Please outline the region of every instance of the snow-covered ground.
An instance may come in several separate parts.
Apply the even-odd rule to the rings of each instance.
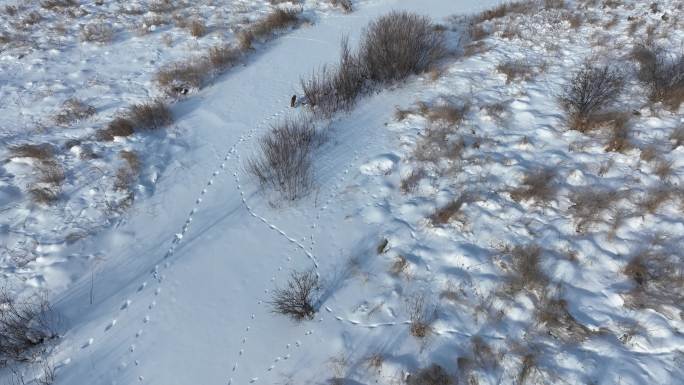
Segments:
[[[674,147],[669,135],[684,123],[681,113],[648,103],[643,86],[634,77],[629,52],[644,39],[649,24],[659,46],[680,47],[684,37],[677,1],[662,1],[656,13],[648,3],[626,0],[614,6],[569,2],[566,8],[539,9],[525,15],[511,14],[480,25],[489,35],[467,44],[465,56],[447,59],[439,70],[360,99],[356,108],[323,123],[328,140],[314,153],[315,191],[294,203],[281,203],[262,191],[245,170],[245,160],[258,149],[257,139],[282,118],[300,112],[289,107],[290,96],[299,92],[299,79],[324,64],[336,62],[341,37],[348,34],[353,44],[367,22],[396,8],[428,15],[448,28],[461,29],[459,16],[492,7],[497,1],[375,0],[355,3],[355,12],[347,15],[312,1],[305,4],[314,24],[284,34],[206,88],[172,105],[175,123],[163,133],[125,140],[107,152],[111,158],[127,147],[142,153],[145,166],[139,195],[132,207],[111,224],[80,206],[92,207],[102,192],[74,176],[66,179],[87,196],[72,210],[34,207],[19,191],[26,160],[14,160],[2,166],[0,241],[9,248],[19,235],[40,236],[34,250],[41,256],[19,268],[6,262],[7,280],[51,289],[62,332],[45,358],[56,368],[56,384],[95,384],[404,383],[407,375],[436,362],[458,383],[475,384],[680,384],[684,375],[684,320],[681,247],[684,234],[681,187],[684,146]],[[26,111],[4,103],[8,145],[21,141],[57,143],[73,132],[76,138],[96,126],[99,115],[147,98],[156,64],[186,56],[182,49],[165,49],[157,32],[102,46],[66,42],[56,53],[48,40],[30,54],[39,66],[56,70],[42,73],[17,64],[26,75],[10,76],[3,65],[3,94],[33,100]],[[569,129],[556,97],[585,60],[593,57],[599,63],[619,63],[629,79],[617,107],[631,114],[628,149],[606,152],[609,132],[601,129],[584,134]],[[284,285],[291,271],[315,268],[322,280],[320,308],[313,321],[294,322],[271,312],[271,290]],[[634,280],[624,271],[629,262],[639,255],[658,255],[670,262],[666,298],[652,298],[643,307],[628,306]],[[54,115],[53,108],[75,92],[98,108],[98,115],[66,132],[24,130]],[[245,7],[249,15],[269,7],[267,2],[235,2],[231,8],[197,2],[197,9],[219,25],[236,23]],[[523,177],[547,169],[549,200],[526,200]],[[589,189],[616,193],[584,223],[578,196]],[[411,335],[411,311],[420,301],[430,329],[424,339]],[[49,239],[73,221],[92,234],[74,243]],[[31,86],[44,83],[48,73],[63,84],[49,101]],[[180,47],[207,44],[202,39],[225,38],[210,34],[196,41],[172,28],[168,31]],[[528,73],[508,82],[499,64],[521,61]],[[530,255],[539,257],[538,271],[521,275],[515,261]],[[42,375],[41,365],[18,365],[28,382]],[[440,106],[465,107],[462,120],[439,114]],[[127,61],[140,54],[136,62],[109,67],[103,50]],[[649,197],[666,188],[670,195],[650,211]],[[105,92],[82,85],[106,75]],[[443,221],[434,214],[454,201],[459,203]],[[17,63],[12,55],[3,52],[3,63]],[[572,26],[576,13],[584,22]],[[643,156],[652,147],[655,157]]]

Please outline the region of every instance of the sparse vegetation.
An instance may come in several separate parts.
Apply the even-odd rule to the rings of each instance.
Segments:
[[[548,333],[555,338],[568,342],[579,342],[591,335],[591,331],[575,319],[570,312],[566,301],[561,298],[555,298],[545,293],[542,297],[536,314],[538,322],[547,329]]]
[[[663,250],[649,249],[635,255],[625,267],[623,273],[633,281],[636,287],[624,294],[626,306],[639,309],[653,309],[667,314],[667,307],[672,306],[676,307],[684,301],[684,270],[678,255],[669,253]]]
[[[518,201],[533,200],[539,203],[545,203],[554,199],[556,192],[554,181],[555,176],[555,171],[550,168],[544,168],[524,175],[522,186],[511,191],[511,196],[514,200]]]
[[[278,8],[273,11],[263,18],[259,20],[240,33],[241,45],[244,49],[251,48],[254,41],[264,41],[270,39],[273,34],[277,31],[291,27],[303,21],[300,17],[302,10],[301,8],[294,8],[284,9]]]
[[[76,98],[70,98],[62,104],[61,110],[59,112],[55,117],[55,123],[62,125],[66,125],[73,122],[85,119],[95,114],[96,111],[94,107]]]
[[[23,362],[35,360],[42,352],[41,348],[49,341],[57,337],[57,317],[44,293],[39,293],[22,300],[16,300],[7,290],[3,289],[0,293],[0,358]]]
[[[531,80],[535,73],[535,67],[529,63],[523,60],[510,60],[505,62],[504,62],[497,65],[497,71],[505,75],[507,84],[519,79],[526,80]]]
[[[511,274],[509,280],[509,290],[514,293],[524,289],[531,291],[544,289],[549,280],[541,267],[541,258],[543,250],[539,245],[533,243],[524,245],[516,245],[510,252],[511,259],[509,269]]]
[[[682,103],[684,103],[684,54],[677,55],[668,53],[664,49],[657,47],[642,45],[637,47],[632,51],[632,56],[639,64],[638,78],[649,88],[649,97],[652,102],[662,102],[664,106],[676,112]]]
[[[150,102],[146,102],[134,105],[130,108],[130,119],[136,129],[147,130],[155,130],[167,126],[173,122],[173,116],[169,108],[166,103],[159,99]]]
[[[468,202],[468,198],[467,194],[463,194],[458,198],[444,206],[440,208],[434,213],[430,216],[430,220],[433,224],[438,225],[442,225],[447,223],[459,212],[463,205]]]
[[[300,321],[306,319],[312,319],[316,311],[315,306],[315,296],[320,288],[318,277],[312,269],[308,271],[302,272],[293,271],[292,272],[285,288],[278,288],[273,291],[271,300],[271,304],[275,313],[286,315],[295,320]]]
[[[80,32],[81,40],[87,42],[107,43],[112,41],[114,33],[113,27],[105,21],[100,21],[87,24],[83,25]]]
[[[134,128],[133,123],[130,119],[122,117],[118,117],[109,123],[106,128],[101,129],[97,131],[96,135],[96,139],[102,141],[113,141],[117,137],[128,137],[134,133]]]
[[[571,205],[570,210],[574,218],[577,232],[584,232],[592,225],[601,221],[602,215],[618,200],[619,195],[616,191],[610,190],[604,190],[592,187],[589,187],[573,192],[570,196]]]
[[[406,309],[408,313],[410,321],[410,332],[414,337],[421,338],[425,338],[431,333],[432,329],[431,324],[434,320],[436,315],[435,309],[433,307],[428,301],[424,293],[417,293],[410,296],[406,299]]]

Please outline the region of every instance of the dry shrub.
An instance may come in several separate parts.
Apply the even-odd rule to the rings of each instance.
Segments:
[[[245,48],[249,48],[255,40],[261,41],[265,41],[271,38],[276,31],[288,28],[298,24],[303,20],[299,18],[302,11],[302,8],[291,8],[287,9],[276,9],[263,18],[257,21],[248,28],[241,32],[241,46]]]
[[[47,298],[47,294],[42,293],[36,294],[21,301],[14,298],[4,289],[0,293],[0,355],[5,359],[10,359],[16,361],[34,361],[42,352],[40,348],[49,341],[57,337],[57,318]]]
[[[167,13],[176,10],[179,6],[178,2],[171,0],[155,0],[150,2],[148,7],[151,12],[160,13]]]
[[[47,144],[24,144],[16,146],[10,148],[10,153],[12,157],[25,158],[31,158],[39,160],[48,160],[52,158],[54,154],[54,148],[52,145],[45,143]]]
[[[439,123],[444,124],[450,127],[454,127],[461,123],[468,111],[470,107],[468,104],[458,104],[450,102],[446,102],[429,108],[426,112],[421,111],[422,114],[425,115],[429,123]]]
[[[88,42],[107,43],[112,41],[114,33],[113,27],[109,24],[102,20],[103,21],[93,22],[82,26],[80,32],[81,41]]]
[[[5,5],[4,8],[3,7],[5,13],[9,16],[16,16],[18,10],[17,6],[13,5]]]
[[[608,142],[605,148],[605,151],[618,152],[623,152],[631,148],[629,120],[629,114],[624,113],[622,114],[618,114],[610,126],[610,132]]]
[[[590,128],[591,119],[615,102],[623,89],[624,83],[623,75],[618,69],[608,66],[597,67],[587,64],[574,75],[571,81],[564,89],[559,99],[562,106],[569,115],[571,128],[584,132]]]
[[[426,171],[422,168],[415,168],[411,170],[411,173],[401,180],[400,188],[403,193],[408,193],[413,192],[422,179],[426,176]]]
[[[249,160],[247,166],[250,172],[258,179],[262,186],[267,186],[279,192],[283,198],[290,200],[297,199],[308,192],[312,183],[312,172],[311,153],[315,146],[317,137],[315,128],[310,120],[300,117],[298,118],[289,118],[273,126],[269,132],[260,141],[260,152],[257,157]]]
[[[454,383],[454,379],[439,365],[433,364],[429,366],[421,369],[416,373],[410,374],[406,380],[406,385],[450,385]]]
[[[25,15],[20,21],[20,25],[25,26],[32,26],[39,23],[39,22],[43,20],[43,16],[38,12],[34,10]]]
[[[602,215],[615,203],[619,196],[618,191],[600,189],[595,187],[586,187],[571,193],[569,198],[572,203],[570,207],[570,211],[574,218],[576,227],[576,231],[582,233],[588,230],[589,227],[601,221]]]
[[[157,82],[165,89],[168,94],[173,95],[184,95],[191,89],[199,89],[202,85],[209,74],[210,64],[207,60],[195,59],[182,62],[174,63],[170,65],[163,67],[157,72],[156,77]]]
[[[678,110],[680,106],[684,101],[684,54],[673,55],[667,52],[663,49],[656,47],[643,45],[635,47],[632,53],[632,57],[639,63],[639,70],[638,77],[649,89],[649,99],[653,102],[662,102],[664,106],[674,111]]]
[[[37,164],[36,168],[38,172],[38,182],[56,187],[58,187],[62,184],[65,179],[65,174],[63,168],[53,159],[45,160]]]
[[[684,270],[680,255],[676,251],[672,253],[660,252],[656,250],[647,250],[634,256],[623,270],[623,273],[633,280],[635,287],[629,292],[625,294],[625,305],[632,308],[643,309],[649,308],[659,311],[665,311],[664,306],[680,307],[684,300]]]
[[[657,147],[653,145],[648,145],[641,149],[640,150],[640,158],[641,160],[649,162],[654,160],[658,158],[659,154],[659,151]]]
[[[584,340],[592,334],[591,330],[576,320],[568,310],[566,300],[559,298],[554,298],[545,294],[542,298],[536,312],[536,316],[539,323],[546,328],[549,334],[553,337],[566,342],[579,342]]]
[[[270,303],[272,305],[274,313],[282,314],[290,317],[295,320],[300,321],[304,319],[312,319],[316,311],[315,306],[315,295],[320,289],[318,277],[312,269],[308,271],[302,272],[293,271],[292,272],[285,288],[277,288],[273,291]]]
[[[57,124],[64,125],[77,121],[85,119],[95,114],[96,111],[94,107],[76,98],[70,98],[62,104],[62,109],[55,117],[55,121]]]
[[[556,194],[556,190],[554,182],[557,173],[552,169],[546,168],[531,172],[525,175],[522,182],[522,186],[514,190],[510,194],[512,199],[519,201],[533,200],[539,203],[545,203],[554,199]]]
[[[499,64],[497,67],[497,71],[505,75],[506,77],[506,83],[508,84],[517,79],[530,80],[534,76],[535,72],[534,66],[524,60],[511,60]]]
[[[447,52],[444,34],[436,29],[429,18],[412,13],[394,11],[371,22],[362,34],[359,50],[359,59],[362,64],[369,79],[379,82],[391,82],[401,80],[412,74],[418,74],[430,69],[436,62],[445,56]]]
[[[539,8],[535,1],[524,0],[520,1],[506,2],[494,7],[493,8],[482,12],[474,18],[479,22],[481,22],[501,18],[509,14],[514,13],[526,14]],[[557,2],[547,2],[551,5],[555,4]]]
[[[481,24],[475,23],[471,23],[468,29],[468,36],[471,42],[477,42],[484,39],[490,35],[490,31]]]
[[[188,29],[192,37],[198,38],[203,36],[207,33],[207,29],[203,21],[202,21],[198,19],[192,19],[188,24]]]
[[[661,179],[668,179],[672,175],[673,171],[673,162],[668,160],[660,158],[656,160],[654,167],[654,174],[656,175]]]
[[[442,225],[447,223],[459,212],[463,205],[469,201],[467,194],[462,194],[459,198],[440,208],[434,213],[430,216],[430,220],[433,225]]]
[[[524,289],[532,291],[535,290],[543,290],[546,286],[549,280],[541,267],[542,248],[536,244],[529,244],[525,245],[517,245],[510,251],[511,262],[509,268],[511,275],[509,278],[509,289],[513,294]]]
[[[419,293],[409,296],[406,300],[406,309],[409,315],[410,323],[410,332],[414,337],[421,338],[425,338],[431,333],[432,329],[431,324],[434,320],[436,316],[436,311],[433,306],[429,304],[424,293]]]
[[[307,80],[302,79],[301,84],[306,100],[315,113],[324,117],[329,117],[341,109],[347,110],[352,107],[363,89],[366,76],[357,56],[349,48],[348,41],[345,37],[341,43],[341,51],[339,64],[332,71],[324,67]]]
[[[155,130],[167,126],[173,122],[173,116],[167,104],[158,99],[153,101],[134,105],[130,108],[130,119],[136,129],[149,130]]]
[[[134,133],[134,126],[132,121],[127,118],[119,117],[111,121],[106,128],[98,130],[96,134],[96,139],[100,141],[113,141],[117,137],[128,137]]]
[[[353,11],[353,7],[352,2],[351,0],[330,0],[331,5],[335,7],[340,7],[345,12],[349,13]]]

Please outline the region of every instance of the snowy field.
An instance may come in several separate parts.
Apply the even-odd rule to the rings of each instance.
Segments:
[[[0,335],[0,381],[9,384],[405,384],[412,385],[501,384],[684,384],[684,191],[681,184],[684,164],[684,6],[678,1],[529,1],[483,13],[501,2],[494,0],[356,0],[350,13],[326,1],[58,1],[0,2],[0,223],[0,258],[6,294],[22,304],[42,292],[49,299],[50,340],[31,339],[30,360],[19,362],[6,354],[6,337]],[[395,9],[430,16],[451,49],[429,71],[378,86],[358,97],[352,108],[312,120],[322,142],[311,151],[311,184],[292,201],[257,183],[249,163],[260,154],[260,140],[277,124],[317,109],[310,104],[290,106],[292,94],[303,100],[301,80],[339,61],[340,41],[347,35],[354,51],[368,23]],[[273,311],[273,295],[286,286],[292,271],[311,271],[319,280],[312,319],[295,321]],[[586,67],[614,73],[616,94],[603,107],[581,116],[562,103]],[[101,133],[134,105],[162,99],[172,118],[160,127],[104,139]],[[217,47],[234,47],[239,58],[227,65],[209,67],[198,84],[160,82],[160,72],[177,63],[195,63]],[[244,46],[244,34],[277,9],[297,9],[297,19]],[[3,296],[0,329],[7,330],[8,301]],[[657,78],[647,68],[670,75]]]

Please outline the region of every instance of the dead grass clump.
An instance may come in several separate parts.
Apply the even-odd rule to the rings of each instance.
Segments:
[[[289,200],[297,199],[308,192],[312,183],[312,172],[311,153],[314,148],[317,137],[315,128],[307,118],[290,118],[273,126],[268,134],[260,139],[260,152],[257,157],[250,159],[247,166],[250,172],[257,178],[261,185],[272,188],[280,193],[285,198]]]
[[[38,182],[49,185],[53,187],[58,187],[62,184],[65,179],[65,174],[63,168],[53,159],[45,160],[39,163],[36,167],[38,174]]]
[[[359,59],[368,78],[381,83],[401,80],[412,74],[417,74],[428,70],[447,53],[444,34],[436,29],[429,18],[412,13],[395,11],[372,21],[363,32],[359,49]]]
[[[671,54],[660,48],[651,46],[642,46],[636,46],[632,53],[632,57],[639,63],[639,71],[638,76],[641,81],[649,87],[649,99],[653,102],[662,102],[664,106],[676,112],[682,103],[684,103],[684,54],[675,55]]]
[[[431,333],[432,329],[431,324],[434,320],[436,315],[436,311],[427,301],[425,294],[420,293],[409,296],[406,300],[406,309],[409,315],[410,323],[410,332],[414,337],[421,338],[425,338]]]
[[[178,2],[171,0],[154,0],[149,3],[148,7],[150,12],[161,13],[167,13],[176,10],[179,6]]]
[[[64,125],[77,121],[85,119],[95,114],[96,111],[94,107],[76,98],[70,98],[62,104],[62,109],[55,117],[55,121],[57,124]]]
[[[318,277],[312,269],[308,271],[302,272],[293,271],[292,272],[285,288],[278,288],[273,291],[272,297],[270,302],[273,307],[273,312],[288,316],[297,321],[305,319],[312,319],[316,311],[315,306],[315,296],[320,288]]]
[[[509,268],[512,274],[510,278],[509,288],[511,292],[515,293],[523,289],[530,290],[543,290],[546,286],[549,280],[541,267],[542,248],[536,244],[529,244],[525,245],[517,245],[510,251],[511,261]]]
[[[53,10],[63,8],[74,7],[79,5],[79,2],[76,0],[42,0],[40,3],[41,7],[48,10]]]
[[[130,118],[135,128],[145,130],[155,130],[167,126],[173,122],[173,116],[167,104],[158,99],[154,101],[133,105],[130,110]]]
[[[468,36],[471,42],[478,42],[484,39],[490,35],[490,31],[486,27],[481,24],[477,23],[471,23],[468,29]]]
[[[100,141],[113,141],[117,137],[128,137],[134,133],[134,126],[132,121],[127,118],[119,117],[110,122],[106,128],[98,130],[96,134],[96,139]]]
[[[469,109],[469,105],[467,104],[460,105],[448,102],[446,103],[437,105],[429,108],[425,113],[429,123],[441,123],[451,127],[456,126],[462,122]]]
[[[415,148],[413,154],[416,160],[436,163],[444,159],[453,160],[459,159],[465,147],[465,143],[461,137],[454,138],[454,128],[448,125],[442,124],[429,124],[426,128],[423,134],[418,140]]]
[[[237,48],[230,45],[220,45],[209,48],[208,59],[214,69],[222,70],[234,66],[241,56],[242,52]]]
[[[188,29],[192,37],[198,38],[204,36],[207,32],[207,28],[204,23],[204,22],[198,19],[192,19],[188,24]]]
[[[618,70],[609,66],[598,67],[589,65],[586,65],[574,75],[571,81],[564,89],[559,99],[562,106],[569,115],[571,129],[572,128],[583,132],[587,130],[592,118],[615,102],[623,88],[624,82],[622,73]]]
[[[465,193],[459,197],[459,198],[440,208],[434,213],[430,216],[430,220],[432,224],[437,225],[442,225],[447,223],[459,212],[465,202],[469,201]]]
[[[241,32],[241,46],[246,49],[251,47],[254,40],[263,41],[269,40],[276,31],[288,28],[298,24],[303,20],[299,18],[302,11],[302,8],[290,8],[288,9],[276,9],[263,18],[257,21],[248,28]]]
[[[612,122],[610,129],[609,139],[604,151],[617,152],[624,152],[632,147],[630,140],[629,114],[618,114],[616,118]]]
[[[535,72],[534,66],[527,62],[523,60],[512,60],[501,63],[496,67],[498,72],[504,74],[506,77],[506,83],[508,84],[515,80],[519,79],[526,80],[530,80],[534,76]]]
[[[653,145],[648,145],[641,149],[640,150],[640,159],[644,161],[649,162],[654,160],[658,158],[659,154],[659,151],[657,147]]]
[[[533,200],[539,203],[545,203],[555,199],[556,189],[554,183],[556,172],[550,168],[545,168],[526,174],[523,179],[522,186],[516,189],[511,192],[511,198],[517,201],[522,201]]]
[[[353,7],[352,2],[351,0],[330,0],[331,5],[335,7],[340,7],[344,12],[349,13],[353,11]]]
[[[422,179],[426,176],[426,171],[422,168],[413,168],[410,174],[405,177],[401,180],[400,188],[403,193],[409,193],[414,191]]]
[[[672,186],[668,185],[664,185],[648,190],[642,200],[637,204],[642,210],[652,214],[656,212],[662,205],[668,201],[675,195],[676,191]]]
[[[592,187],[587,187],[574,192],[569,197],[572,204],[569,208],[575,220],[576,231],[582,233],[588,230],[589,227],[601,221],[602,214],[609,210],[619,197],[618,191],[604,190]]]
[[[417,373],[411,374],[407,377],[406,382],[407,385],[450,385],[454,383],[454,379],[439,365],[433,364],[429,366],[421,369]]]
[[[107,43],[112,41],[114,33],[114,30],[112,26],[104,21],[99,21],[88,24],[82,25],[80,32],[81,41],[88,42]]]
[[[656,160],[654,167],[654,174],[658,176],[661,179],[666,180],[672,175],[673,171],[673,162],[665,159],[660,158]]]
[[[0,293],[0,354],[3,358],[21,362],[34,361],[42,352],[40,348],[49,341],[57,337],[57,318],[45,294],[37,294],[21,301],[14,298],[4,289]]]
[[[536,316],[539,323],[544,326],[552,337],[568,342],[579,342],[584,340],[592,334],[590,329],[583,325],[574,318],[567,308],[567,303],[564,299],[558,298],[553,298],[545,294],[541,300],[536,312]]]
[[[10,148],[10,152],[12,157],[23,158],[31,158],[44,161],[48,160],[52,158],[54,154],[54,149],[52,145],[45,143],[47,144],[24,144],[16,146]]]
[[[180,95],[184,95],[188,93],[190,89],[200,89],[209,73],[209,67],[210,63],[205,60],[195,59],[182,62],[176,63],[163,67],[157,72],[156,77],[157,82],[165,89],[168,94],[176,96]]]
[[[4,8],[3,7],[5,13],[9,16],[16,16],[18,10],[17,6],[13,5],[5,5]]]
[[[639,309],[652,309],[663,312],[666,306],[679,307],[684,300],[684,271],[680,257],[676,251],[671,255],[667,253],[654,250],[647,250],[633,257],[623,270],[623,273],[633,280],[635,287],[624,295],[626,306]]]

